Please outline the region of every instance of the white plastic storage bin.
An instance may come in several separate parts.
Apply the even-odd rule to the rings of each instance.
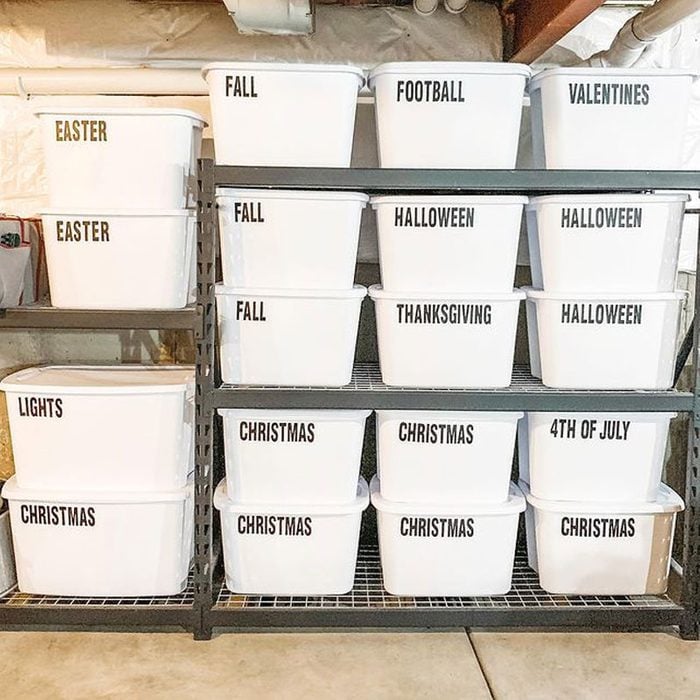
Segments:
[[[522,212],[528,198],[514,196],[387,196],[372,198],[372,205],[377,214],[379,253],[383,288],[388,291],[459,293],[472,292],[510,292],[513,286]]]
[[[344,386],[350,382],[362,300],[366,295],[366,288],[358,285],[349,290],[243,290],[217,285],[216,291],[218,324],[221,353],[221,371],[224,382],[234,384],[297,386]]]
[[[318,503],[333,504],[348,503],[354,499],[358,480],[366,419],[371,411],[349,410],[280,410],[220,409],[219,414],[223,417],[226,463],[227,490],[241,503],[308,504]]]
[[[9,502],[19,590],[24,593],[74,597],[132,597],[176,595],[184,590],[193,553],[194,537],[193,484],[173,491],[128,493],[124,492],[93,492],[81,490],[40,490],[20,488],[14,476],[5,484],[2,494]]]
[[[430,62],[401,62],[379,65],[370,75],[370,86],[375,91],[380,164],[383,168],[513,168],[516,161],[524,91],[531,72],[528,66],[506,63]]]
[[[251,288],[351,289],[353,285],[362,211],[369,198],[362,193],[230,189],[217,189],[216,199],[219,211],[223,276],[224,283],[230,287]]]
[[[358,91],[364,84],[364,75],[360,69],[348,65],[238,62],[209,64],[202,69],[209,86],[216,157],[218,164],[230,165],[345,167],[350,166]]]
[[[685,203],[690,199],[687,194],[598,194],[533,197],[528,208],[534,214],[527,217],[530,258],[534,286],[539,286],[549,292],[627,292],[638,293],[669,292],[675,290],[680,241]]]
[[[663,483],[654,502],[618,503],[545,501],[529,494],[526,484],[520,482],[533,513],[525,522],[536,531],[528,537],[529,546],[537,546],[530,563],[536,565],[542,588],[551,594],[580,595],[620,595],[663,594],[667,588],[671,552],[676,514],[684,508],[682,498]]]
[[[440,504],[451,504],[463,502],[502,503],[508,499],[512,463],[518,419],[524,414],[512,412],[408,411],[377,411],[377,444],[378,476],[381,481],[382,496],[389,501]]]
[[[676,413],[559,413],[529,412],[520,424],[519,447],[522,456],[520,478],[528,483],[534,497],[556,501],[633,502],[655,500],[660,485],[670,421]]]
[[[215,492],[214,505],[221,513],[224,562],[227,588],[234,593],[272,595],[341,595],[351,590],[353,584],[362,513],[369,503],[367,483],[360,479],[354,500],[342,505],[244,505],[229,499],[225,482],[221,482]]]
[[[533,152],[536,167],[580,169],[678,169],[682,163],[682,147],[686,129],[693,76],[686,70],[607,68],[557,68],[545,70],[533,77],[530,87]]]
[[[673,383],[676,341],[682,305],[687,295],[683,292],[648,294],[552,294],[535,290],[527,290],[528,300],[535,303],[528,314],[529,332],[537,334],[539,348],[530,348],[536,352],[533,365],[540,368],[542,381],[547,387],[573,389],[669,389]]]
[[[35,110],[40,120],[46,162],[50,207],[80,211],[87,209],[143,209],[166,210],[193,207],[197,201],[197,160],[200,154],[202,133],[205,123],[200,115],[187,111],[167,108],[84,108],[48,107]]]
[[[149,212],[74,210],[55,210],[42,215],[52,306],[60,308],[100,309],[170,309],[183,308],[187,305],[190,288],[190,274],[196,219],[188,210],[154,211]]]
[[[377,524],[384,583],[386,590],[393,595],[406,596],[472,596],[503,595],[510,591],[519,516],[525,509],[525,500],[516,486],[511,483],[507,501],[501,504],[470,504],[466,505],[412,504],[392,502],[381,496],[379,479],[374,478],[371,487],[371,500],[377,511]]]
[[[6,393],[17,480],[17,485],[23,489],[60,489],[68,491],[165,491],[183,487],[193,467],[194,372],[191,368],[126,366],[97,367],[65,366],[32,367],[10,375],[0,382],[0,389]]]
[[[519,291],[505,294],[483,294],[395,293],[382,290],[380,286],[372,286],[369,292],[375,303],[380,364],[384,384],[394,386],[449,388],[496,388],[509,386],[511,379],[519,305],[525,294]]]

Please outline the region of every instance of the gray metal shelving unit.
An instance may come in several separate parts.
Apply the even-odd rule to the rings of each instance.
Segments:
[[[213,628],[348,627],[482,626],[577,627],[620,629],[678,626],[684,638],[700,638],[700,380],[696,361],[694,391],[561,391],[546,388],[524,368],[515,367],[512,384],[508,389],[472,391],[397,389],[384,386],[376,363],[357,364],[351,385],[341,389],[236,387],[221,385],[217,364],[214,286],[217,275],[218,224],[215,202],[216,186],[362,191],[368,193],[503,193],[540,194],[614,191],[633,192],[657,189],[700,190],[700,172],[580,171],[407,170],[225,167],[204,159],[200,163],[200,193],[198,209],[198,297],[200,332],[197,346],[196,455],[195,593],[202,615],[198,637],[209,638]],[[389,596],[383,589],[376,544],[360,547],[355,587],[347,596],[289,597],[237,596],[224,589],[220,569],[220,544],[212,507],[213,487],[223,468],[220,450],[220,426],[214,415],[219,407],[512,410],[575,411],[677,411],[691,414],[688,456],[680,603],[667,596],[553,596],[541,590],[522,550],[517,554],[512,592],[505,596],[480,598],[410,598]],[[678,365],[682,368],[692,347],[697,360],[698,323],[683,345]]]
[[[186,590],[179,595],[166,597],[122,598],[83,598],[25,594],[13,589],[0,598],[0,629],[89,628],[120,630],[177,627],[197,634],[201,625],[201,609],[195,599],[194,573],[191,572]],[[86,330],[115,331],[138,330],[189,330],[195,333],[199,331],[198,313],[196,305],[179,310],[111,311],[67,310],[38,305],[0,310],[0,330],[48,330],[63,331]]]
[[[177,310],[137,310],[127,311],[82,310],[59,309],[48,306],[32,305],[9,309],[0,309],[0,329],[85,330],[154,330],[158,329],[177,330],[191,330],[195,329],[198,314],[197,307],[193,306]]]

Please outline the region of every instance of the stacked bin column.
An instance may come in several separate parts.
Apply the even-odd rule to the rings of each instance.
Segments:
[[[216,195],[219,216],[223,281],[216,291],[222,379],[235,385],[339,387],[350,383],[361,304],[367,289],[353,284],[361,215],[368,198],[362,193],[219,188]],[[359,478],[361,451],[367,411],[221,409],[225,444],[226,478],[217,488],[214,503],[221,513],[226,586],[233,592],[250,594],[303,595],[343,594],[352,589],[362,513],[369,501],[366,482]],[[348,66],[328,66],[235,63],[210,65],[204,69],[210,87],[217,163],[233,165],[349,166],[357,95],[364,78],[359,70]]]
[[[23,370],[4,379],[0,385],[7,395],[16,474],[4,486],[3,495],[9,502],[19,590],[24,593],[63,596],[131,597],[176,595],[185,589],[193,553],[193,371],[184,368],[103,367],[52,366]]]
[[[99,367],[53,366],[26,369],[6,377],[0,386],[6,392],[16,472],[2,490],[9,503],[20,592],[60,596],[144,597],[177,595],[185,589],[193,555],[193,413],[194,373],[192,368],[121,366]],[[197,114],[179,110],[138,108],[70,109],[59,107],[38,110],[46,158],[50,207],[43,215],[51,300],[57,308],[120,310],[184,308],[191,296],[193,282],[195,173],[204,122]]]
[[[381,372],[384,383],[390,386],[451,389],[498,388],[510,386],[519,306],[525,294],[513,287],[520,223],[527,198],[515,196],[383,196],[371,200],[377,215],[382,286],[369,289],[375,303]],[[385,588],[395,595],[428,596],[505,595],[510,589],[519,516],[526,506],[522,494],[510,479],[517,424],[523,413],[448,411],[377,411],[378,474],[371,484],[372,501],[377,511],[379,541]],[[524,66],[495,64],[412,63],[380,65],[370,76],[376,97],[380,160],[382,167],[465,168],[511,168],[515,165],[522,98],[529,69]]]
[[[683,214],[687,195],[673,193],[615,194],[534,197],[528,208],[527,219],[533,289],[528,290],[527,310],[532,371],[546,386],[564,389],[666,390],[673,386],[676,340],[684,293],[674,291]],[[666,591],[676,513],[684,508],[681,498],[661,482],[670,421],[675,413],[529,413],[520,428],[520,479],[529,503],[527,517],[529,558],[545,591],[564,594],[660,594]],[[549,168],[679,168],[691,78],[681,71],[557,69],[538,74],[531,84],[534,147],[539,163]]]

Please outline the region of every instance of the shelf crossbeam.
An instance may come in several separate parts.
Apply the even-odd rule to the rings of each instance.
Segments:
[[[63,309],[45,306],[23,306],[9,309],[0,309],[0,329],[86,330],[193,330],[199,313],[194,306],[176,310],[122,310],[118,311]]]
[[[689,412],[694,408],[693,393],[677,391],[569,391],[546,388],[523,367],[516,366],[511,387],[502,389],[466,390],[442,389],[416,389],[388,387],[382,383],[379,367],[373,363],[358,363],[354,369],[352,381],[348,386],[340,388],[223,386],[213,391],[212,408],[354,409],[413,410],[479,410],[518,411],[523,410],[556,411],[624,411],[644,412],[667,411]]]
[[[216,186],[354,191],[359,191],[371,194],[420,192],[424,193],[459,192],[487,193],[540,194],[601,192],[640,192],[659,189],[680,190],[700,190],[700,171],[627,171],[605,170],[582,171],[562,170],[456,170],[434,169],[316,168],[213,166]]]
[[[263,596],[235,594],[228,591],[222,583],[218,583],[216,602],[205,618],[210,626],[261,627],[347,627],[462,626],[466,627],[533,626],[544,625],[554,627],[603,627],[623,629],[682,625],[687,617],[684,608],[666,596],[643,595],[639,596],[570,596],[549,594],[540,587],[537,575],[529,566],[524,547],[516,553],[511,591],[505,595],[478,597],[427,597],[393,596],[384,590],[378,547],[370,545],[360,545],[353,589],[345,595],[331,596]]]

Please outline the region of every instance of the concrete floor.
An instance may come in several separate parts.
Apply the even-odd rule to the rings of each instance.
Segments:
[[[418,698],[446,700],[596,698],[635,699],[672,697],[676,700],[700,698],[700,643],[683,642],[671,634],[508,633],[454,630],[441,632],[266,633],[221,635],[208,642],[194,642],[188,635],[176,633],[138,634],[39,632],[0,633],[0,697],[8,700],[41,698],[81,700],[103,698],[155,699],[206,698],[317,700]]]

